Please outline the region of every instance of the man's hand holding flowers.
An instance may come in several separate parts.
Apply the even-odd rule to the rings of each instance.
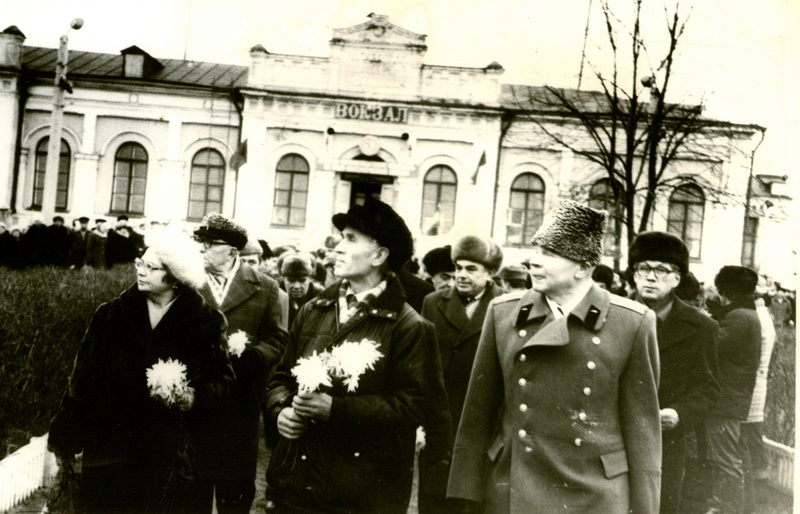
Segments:
[[[302,435],[306,428],[307,424],[307,420],[296,413],[292,407],[284,407],[278,415],[277,426],[279,432],[282,437],[292,440],[297,439]]]
[[[326,393],[316,392],[300,392],[293,398],[292,407],[297,414],[307,419],[323,421],[329,419],[331,413],[332,397]]]

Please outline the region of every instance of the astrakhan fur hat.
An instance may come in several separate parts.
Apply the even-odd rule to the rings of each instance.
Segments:
[[[678,237],[670,233],[654,231],[640,233],[629,247],[628,260],[628,265],[631,269],[636,263],[644,261],[657,261],[672,264],[678,267],[682,276],[688,272],[689,262],[689,251],[684,242]]]
[[[453,246],[451,253],[451,258],[454,263],[459,260],[467,260],[482,264],[492,273],[496,273],[502,264],[503,255],[499,246],[489,239],[470,235],[462,238]]]
[[[566,200],[561,202],[544,216],[543,223],[532,239],[531,244],[545,248],[561,256],[577,262],[586,263],[593,266],[599,263],[603,252],[603,242],[605,235],[608,216],[606,212],[597,210],[570,200]]]
[[[205,283],[206,278],[202,254],[198,250],[197,245],[186,233],[172,229],[163,228],[148,231],[145,236],[147,248],[152,251],[170,275],[181,284],[192,289],[198,289]]]
[[[243,249],[247,243],[248,239],[248,233],[246,229],[231,219],[225,217],[218,213],[209,213],[204,218],[201,225],[194,232],[195,235],[205,237],[209,239],[217,239],[223,241],[239,250]]]

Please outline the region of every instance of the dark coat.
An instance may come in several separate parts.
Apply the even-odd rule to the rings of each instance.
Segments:
[[[433,286],[429,283],[408,271],[404,267],[396,273],[405,292],[407,302],[416,312],[421,313],[424,298],[435,290]]]
[[[184,426],[192,439],[207,421],[209,413],[218,406],[231,387],[234,377],[225,348],[225,320],[219,312],[206,304],[200,295],[191,290],[181,292],[155,329],[151,329],[145,296],[134,285],[117,298],[100,306],[94,314],[84,338],[59,409],[51,424],[48,443],[50,449],[60,455],[72,455],[83,451],[83,467],[124,464],[143,471],[152,479],[144,491],[133,491],[147,497],[141,501],[156,499],[155,489],[164,487],[180,444],[179,437]],[[150,396],[145,371],[159,360],[176,359],[186,365],[189,383],[195,390],[195,402],[188,414],[167,408]],[[185,462],[194,462],[190,455]]]
[[[715,318],[719,324],[719,343],[718,347],[719,363],[719,381],[721,389],[721,395],[710,415],[736,419],[744,422],[748,415],[759,364],[761,344],[761,327],[753,301],[742,304],[732,304],[722,308],[715,313]]]
[[[312,281],[310,281],[306,295],[297,302],[293,301],[289,296],[287,300],[288,304],[288,327],[290,328],[300,309],[304,305],[309,301],[317,297],[325,289]],[[286,287],[284,282],[280,280],[279,284],[282,291],[286,292]]]
[[[107,239],[107,235],[102,235],[94,230],[88,233],[85,260],[85,265],[96,268],[101,268],[106,266],[106,260],[105,256]]]
[[[650,513],[658,512],[661,456],[660,418],[657,394],[659,367],[654,313],[638,303],[612,295],[595,285],[569,315],[555,320],[544,296],[536,291],[512,293],[499,298],[489,305],[471,377],[466,401],[456,440],[447,496],[485,502],[486,512],[537,513],[561,512]]]
[[[360,512],[405,513],[409,502],[413,475],[416,427],[420,425],[425,412],[433,359],[428,338],[432,333],[428,324],[406,303],[403,290],[397,278],[390,273],[384,294],[375,298],[367,310],[358,312],[342,326],[338,326],[338,281],[302,308],[290,332],[288,346],[268,391],[267,408],[271,422],[265,429],[270,432],[275,443],[267,473],[267,496],[277,502],[317,512]],[[340,379],[326,393],[332,396],[331,414],[327,421],[310,424],[301,437],[293,442],[277,435],[276,420],[281,410],[290,405],[298,386],[291,372],[299,358],[328,349],[345,341],[361,341],[366,338],[377,342],[382,356],[372,369],[363,373],[356,392],[347,392]]]
[[[79,268],[85,265],[90,231],[78,229],[71,233],[71,244],[69,261],[71,265]]]
[[[240,330],[246,333],[250,342],[241,356],[230,356],[237,379],[234,387],[224,405],[216,411],[209,427],[198,444],[198,458],[202,478],[217,479],[254,479],[256,473],[260,412],[269,376],[279,360],[286,342],[286,333],[281,324],[281,307],[278,297],[279,288],[276,281],[241,264],[220,307],[207,283],[199,290],[209,304],[220,309],[227,319],[228,327],[228,337]]]
[[[493,299],[504,294],[504,290],[490,281],[471,319],[466,316],[466,309],[454,285],[447,289],[435,291],[425,297],[422,309],[422,316],[434,325],[449,408],[449,415],[454,429],[458,426],[469,382],[471,370],[488,306]],[[451,449],[454,441],[437,441],[435,435],[437,430],[426,424],[426,448],[420,455],[420,475],[423,492],[445,496],[449,466],[438,465],[440,459],[431,459],[429,454],[431,449],[444,445]]]

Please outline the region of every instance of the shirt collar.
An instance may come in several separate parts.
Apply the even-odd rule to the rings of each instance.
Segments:
[[[559,307],[564,316],[567,316],[583,299],[587,295],[593,284],[592,280],[588,280],[578,285],[573,295],[561,306],[545,295],[546,300],[556,318],[563,316],[558,311]]]

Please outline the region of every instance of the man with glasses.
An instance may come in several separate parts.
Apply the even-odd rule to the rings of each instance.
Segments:
[[[259,417],[268,379],[281,356],[286,342],[286,328],[282,322],[282,313],[277,282],[241,262],[240,253],[247,243],[248,235],[244,227],[218,213],[211,213],[204,218],[201,226],[193,232],[203,255],[207,279],[200,291],[208,303],[222,311],[228,321],[228,340],[240,331],[246,335],[247,343],[242,352],[231,351],[231,360],[237,380],[226,403],[217,413],[198,451],[198,458],[204,495],[203,501],[208,513],[212,512],[212,494],[216,494],[217,511],[221,513],[248,513],[254,499],[259,427]]]
[[[688,248],[680,238],[668,233],[652,231],[639,234],[630,247],[628,261],[636,286],[635,299],[653,310],[657,317],[657,337],[661,367],[659,394],[663,454],[662,459],[661,513],[679,513],[686,452],[686,431],[699,425],[718,399],[721,390],[716,379],[718,369],[717,352],[717,323],[707,316],[676,297],[675,290],[688,270],[689,260]]]

